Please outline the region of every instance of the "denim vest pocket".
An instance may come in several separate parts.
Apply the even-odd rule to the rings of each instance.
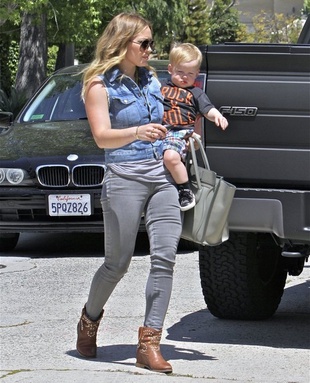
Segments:
[[[113,122],[113,128],[126,128],[132,125],[132,121],[140,121],[140,116],[139,109],[137,106],[137,99],[131,95],[124,96],[113,96],[112,101],[110,107],[110,111],[111,119]]]

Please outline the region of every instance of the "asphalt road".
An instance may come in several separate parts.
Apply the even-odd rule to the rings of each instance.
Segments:
[[[3,383],[120,383],[160,383],[164,382],[179,383],[309,383],[309,331],[310,325],[309,282],[310,268],[308,263],[300,277],[289,277],[283,298],[276,315],[268,321],[249,322],[220,320],[209,314],[203,299],[200,286],[197,252],[178,252],[173,291],[162,340],[162,353],[172,364],[174,371],[170,376],[135,368],[135,349],[137,341],[137,328],[142,325],[144,310],[144,289],[149,266],[148,244],[140,238],[129,272],[118,285],[106,307],[105,313],[98,335],[98,359],[86,360],[79,358],[75,350],[76,325],[86,298],[92,276],[102,261],[102,240],[100,235],[23,235],[15,251],[1,254],[0,263],[0,290],[1,296],[0,315],[1,357],[0,378]]]

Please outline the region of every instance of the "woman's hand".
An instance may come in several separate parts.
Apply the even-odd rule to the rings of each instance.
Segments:
[[[167,131],[167,130],[163,125],[155,123],[149,123],[149,124],[138,126],[135,131],[135,137],[140,140],[145,141],[154,142],[159,139],[163,139],[166,137]]]

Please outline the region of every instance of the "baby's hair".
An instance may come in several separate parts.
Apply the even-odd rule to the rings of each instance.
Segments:
[[[169,55],[169,60],[170,64],[175,65],[177,65],[181,63],[185,63],[196,60],[198,61],[198,67],[200,68],[202,61],[202,54],[200,50],[194,45],[190,43],[176,43],[172,48]]]

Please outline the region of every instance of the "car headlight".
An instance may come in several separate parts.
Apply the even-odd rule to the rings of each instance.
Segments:
[[[21,183],[25,184],[29,184],[29,180],[31,182],[30,178],[28,174],[25,170],[18,168],[0,168],[0,184],[3,185],[20,185]]]
[[[0,185],[3,181],[4,183],[5,177],[5,170],[1,168],[0,169]]]
[[[21,183],[23,181],[24,177],[24,173],[22,169],[8,169],[6,173],[6,177],[8,181],[9,182],[16,185]]]

